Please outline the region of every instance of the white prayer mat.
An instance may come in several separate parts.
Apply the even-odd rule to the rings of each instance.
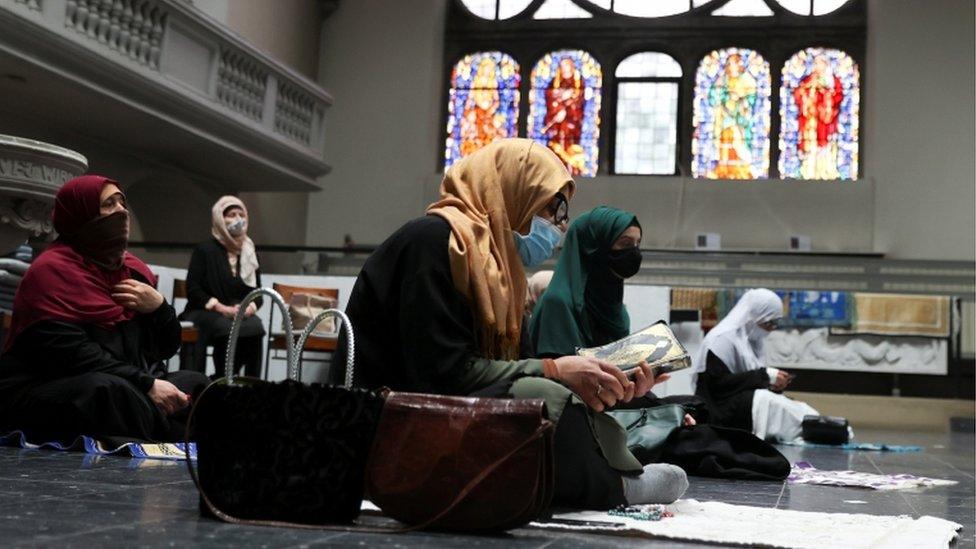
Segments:
[[[609,535],[637,536],[677,540],[777,548],[813,548],[834,547],[857,548],[946,548],[963,525],[930,516],[914,519],[908,516],[883,516],[859,514],[808,512],[737,505],[715,502],[702,502],[689,499],[676,502],[666,507],[673,516],[651,521],[611,515],[600,511],[586,511],[554,515],[553,521],[532,522],[531,526],[537,528]]]
[[[945,486],[957,484],[957,481],[929,478],[906,474],[877,474],[843,470],[833,471],[816,469],[809,462],[797,462],[793,466],[787,481],[791,484],[806,484],[865,488],[877,490],[895,490],[925,488],[935,486]]]

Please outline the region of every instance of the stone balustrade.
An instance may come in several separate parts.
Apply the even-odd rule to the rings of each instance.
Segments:
[[[307,186],[329,170],[323,159],[324,114],[333,99],[317,84],[261,51],[185,0],[0,0],[0,47],[9,46],[11,51],[23,52],[27,62],[37,62],[31,56],[43,49],[47,54],[46,67],[76,70],[80,59],[99,58],[90,64],[92,75],[80,74],[100,86],[122,82],[127,90],[137,89],[130,99],[160,110],[163,116],[184,125],[197,126],[231,144],[228,150],[248,152],[248,156],[265,156],[283,174]],[[242,127],[261,138],[256,140],[236,129]]]

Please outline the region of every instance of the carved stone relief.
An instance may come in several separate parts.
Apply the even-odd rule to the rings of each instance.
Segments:
[[[73,151],[42,142],[10,136],[0,135],[0,254],[6,253],[31,236],[39,236],[52,233],[51,213],[55,193],[68,180],[85,172],[87,168],[87,158]]]
[[[768,365],[788,369],[805,369],[857,371],[889,373],[945,374],[947,370],[948,351],[947,340],[942,339],[911,337],[892,337],[867,335],[847,336],[831,336],[826,328],[814,328],[805,330],[779,330],[770,334],[764,347],[764,358]]]
[[[29,232],[34,237],[53,232],[53,226],[51,221],[52,203],[39,200],[0,196],[0,223],[10,225]]]

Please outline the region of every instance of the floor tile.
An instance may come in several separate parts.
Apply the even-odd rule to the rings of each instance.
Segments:
[[[8,547],[56,546],[88,548],[113,544],[130,546],[255,547],[344,547],[355,546],[428,547],[469,549],[534,548],[701,547],[660,540],[598,536],[523,529],[501,536],[463,536],[432,532],[415,532],[399,535],[337,532],[230,525],[198,516],[198,497],[183,463],[133,459],[113,456],[93,457],[78,453],[0,448],[0,537]],[[792,485],[781,482],[737,481],[692,477],[685,498],[794,510],[916,516],[932,515],[965,525],[955,547],[973,548],[976,507],[976,455],[973,434],[890,432],[858,432],[859,440],[926,446],[922,453],[857,452],[818,448],[781,447],[789,462],[806,461],[823,470],[846,469],[876,473],[906,473],[958,481],[955,485],[909,491],[886,492],[844,487]]]

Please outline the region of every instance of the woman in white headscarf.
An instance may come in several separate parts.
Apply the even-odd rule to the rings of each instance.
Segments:
[[[211,238],[197,246],[193,252],[187,274],[187,304],[180,318],[192,321],[200,333],[193,364],[190,368],[204,371],[207,345],[214,345],[213,357],[217,373],[222,374],[224,370],[226,347],[232,321],[239,309],[238,305],[249,292],[261,286],[260,268],[253,241],[248,235],[248,212],[243,202],[235,196],[223,196],[212,206]],[[247,306],[236,355],[235,372],[243,367],[247,376],[260,377],[262,362],[262,338],[265,333],[259,319],[254,316],[262,302],[258,300]]]
[[[804,403],[791,399],[779,393],[789,384],[790,376],[784,371],[762,365],[762,352],[765,339],[783,316],[783,304],[779,296],[767,289],[752,289],[747,291],[729,313],[704,339],[694,362],[694,379],[697,394],[708,403],[712,424],[752,431],[758,438],[788,441],[800,437],[802,420],[805,415],[818,415],[816,410]]]

